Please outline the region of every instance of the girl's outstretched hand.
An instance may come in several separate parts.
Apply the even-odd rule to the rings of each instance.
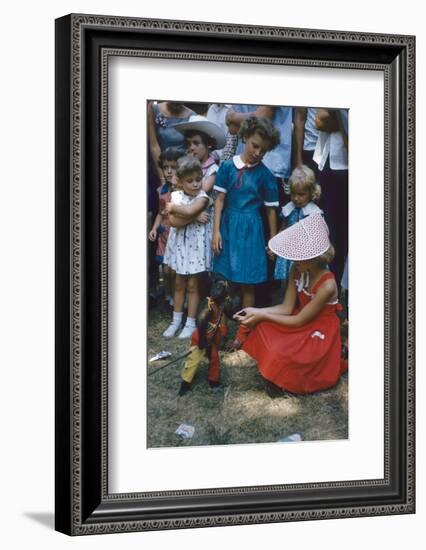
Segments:
[[[151,231],[149,233],[149,240],[153,242],[156,240],[157,236],[157,230],[153,229],[151,229]]]
[[[236,321],[240,322],[244,326],[250,328],[254,326],[259,322],[263,320],[262,309],[253,307],[248,307],[236,313],[233,317]]]
[[[222,247],[222,241],[220,232],[218,232],[214,234],[212,241],[212,245],[214,253],[218,255],[221,253]]]

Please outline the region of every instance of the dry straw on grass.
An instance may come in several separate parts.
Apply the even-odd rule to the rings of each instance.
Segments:
[[[348,382],[346,374],[333,389],[309,395],[286,395],[272,398],[266,393],[264,383],[257,370],[254,361],[242,351],[232,353],[221,351],[221,386],[213,390],[207,383],[207,360],[202,363],[192,390],[182,397],[177,397],[183,360],[167,367],[148,377],[148,447],[195,446],[275,442],[294,433],[300,433],[304,441],[346,439],[348,435]],[[169,314],[160,308],[149,311],[148,358],[163,350],[172,351],[172,357],[163,361],[148,364],[148,369],[156,369],[169,360],[184,354],[189,348],[188,340],[166,339],[161,336],[169,321]],[[181,440],[174,432],[182,422],[196,427],[192,439]],[[236,327],[230,327],[232,332]]]

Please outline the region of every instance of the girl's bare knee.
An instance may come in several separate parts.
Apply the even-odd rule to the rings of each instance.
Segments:
[[[181,292],[185,291],[186,287],[187,287],[187,281],[185,276],[180,275],[176,275],[175,282],[175,291]]]
[[[188,281],[187,282],[187,293],[189,294],[193,294],[198,293],[198,281],[196,277],[189,277]]]

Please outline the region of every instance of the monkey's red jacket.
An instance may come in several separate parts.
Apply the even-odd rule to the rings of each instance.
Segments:
[[[182,379],[187,382],[191,383],[198,369],[199,364],[209,349],[210,351],[210,362],[208,372],[208,380],[212,382],[219,382],[219,377],[220,363],[218,349],[222,338],[226,337],[227,331],[226,319],[222,308],[210,298],[208,298],[208,313],[206,327],[206,338],[207,346],[204,350],[199,348],[200,338],[200,328],[197,328],[192,335],[191,348],[191,352],[186,361],[182,373]]]

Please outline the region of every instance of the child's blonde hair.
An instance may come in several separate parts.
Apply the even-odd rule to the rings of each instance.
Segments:
[[[179,179],[183,178],[187,175],[197,172],[198,173],[202,173],[202,169],[201,164],[198,159],[191,155],[186,155],[179,158],[177,164],[176,174]]]
[[[321,186],[317,183],[315,174],[312,169],[305,165],[301,165],[293,170],[289,179],[289,184],[290,192],[294,192],[296,187],[300,186],[307,190],[310,194],[312,202],[313,201],[317,203],[321,196]]]
[[[332,244],[324,253],[317,257],[312,260],[319,265],[320,268],[325,269],[328,265],[334,258],[335,254],[335,250]]]

